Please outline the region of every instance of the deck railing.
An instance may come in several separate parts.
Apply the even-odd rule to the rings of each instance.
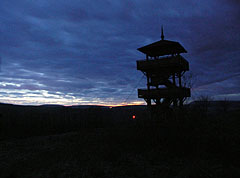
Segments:
[[[171,70],[172,67],[172,70],[177,70],[188,71],[189,69],[189,65],[188,61],[181,56],[182,55],[176,55],[178,56],[164,57],[158,59],[144,60],[138,60],[137,63],[137,70],[146,71],[152,71],[161,69],[162,70]]]

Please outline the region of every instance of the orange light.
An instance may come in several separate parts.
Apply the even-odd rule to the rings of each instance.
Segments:
[[[137,117],[134,115],[133,114],[132,119],[135,119]]]

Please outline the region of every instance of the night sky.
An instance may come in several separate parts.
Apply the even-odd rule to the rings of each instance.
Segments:
[[[143,99],[138,99],[136,86],[145,89],[146,79],[142,79],[142,73],[136,70],[136,60],[144,59],[145,56],[135,49],[161,39],[161,25],[164,26],[165,39],[180,42],[188,52],[182,55],[189,61],[193,79],[193,99],[200,95],[209,95],[216,99],[240,100],[240,0],[203,0],[199,1],[187,0],[182,1],[172,0],[164,1],[154,0],[54,0],[0,0],[0,55],[1,59],[0,84],[0,103],[31,104],[37,105],[44,104],[82,105],[91,104],[105,105],[136,104],[144,103]]]

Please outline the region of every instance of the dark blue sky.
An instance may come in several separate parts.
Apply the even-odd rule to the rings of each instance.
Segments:
[[[186,0],[182,1],[172,0],[165,1],[155,0],[54,0],[0,0],[0,47],[1,65],[0,102],[20,104],[63,104],[67,105],[78,104],[122,104],[133,90],[132,94],[126,102],[131,103],[143,103],[142,99],[137,99],[137,90],[133,91],[142,75],[136,68],[136,60],[143,59],[144,55],[135,49],[161,39],[160,34],[161,25],[164,25],[165,39],[179,41],[189,53],[183,55],[189,62],[194,77],[193,94],[195,98],[199,95],[208,95],[218,99],[227,98],[233,100],[240,100],[240,12],[240,0],[204,0],[198,1]],[[145,87],[146,81],[144,78],[140,83],[139,87]]]

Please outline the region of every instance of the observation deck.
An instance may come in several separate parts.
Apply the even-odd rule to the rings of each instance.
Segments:
[[[153,73],[162,71],[163,72],[167,72],[165,71],[171,72],[188,71],[189,69],[189,64],[187,60],[183,57],[180,55],[175,55],[177,56],[163,57],[151,60],[138,60],[137,63],[137,70],[139,70],[143,72],[149,72]]]

